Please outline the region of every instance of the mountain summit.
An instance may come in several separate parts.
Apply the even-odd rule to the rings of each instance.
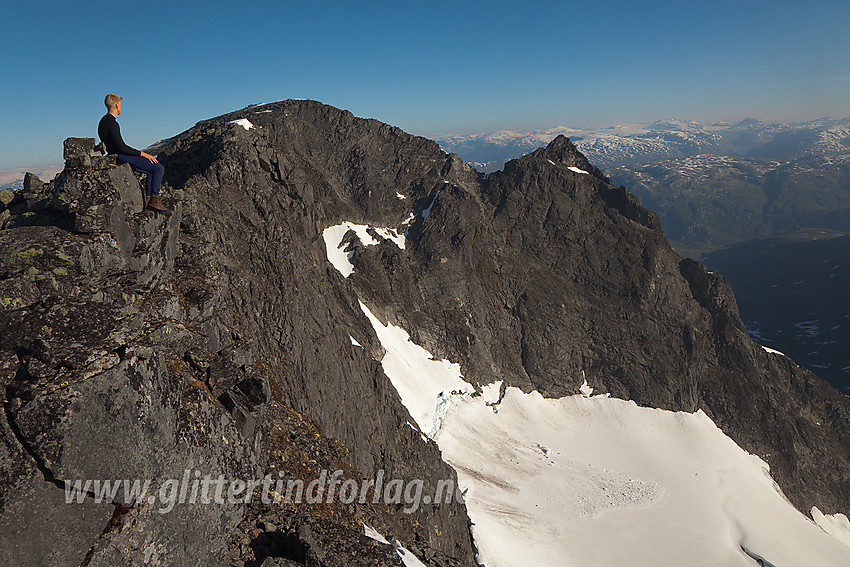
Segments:
[[[66,142],[66,169],[47,185],[33,178],[9,206],[9,218],[0,234],[0,320],[7,331],[0,342],[0,376],[5,392],[0,451],[0,558],[19,565],[455,565],[562,564],[568,546],[576,563],[620,564],[625,556],[641,557],[637,564],[683,561],[696,552],[730,564],[804,557],[839,566],[850,550],[823,530],[842,536],[839,512],[850,512],[850,401],[810,372],[750,340],[726,280],[672,250],[654,213],[603,175],[565,136],[485,177],[431,141],[317,102],[292,100],[253,106],[205,121],[155,148],[166,169],[168,217],[145,214],[133,172],[75,141]],[[63,491],[77,479],[150,479],[155,487],[189,475],[250,479],[272,475],[317,482],[325,470],[340,470],[339,483],[393,478],[429,497],[388,503],[373,497],[320,504],[178,503],[164,513],[161,500],[97,502],[92,487],[73,505],[63,503]],[[463,499],[431,500],[446,480],[463,489]],[[640,531],[661,522],[657,535]]]

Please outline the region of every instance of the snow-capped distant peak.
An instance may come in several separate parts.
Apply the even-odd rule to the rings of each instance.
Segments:
[[[685,130],[696,130],[700,131],[704,129],[704,127],[702,123],[694,121],[687,121],[675,119],[666,119],[662,120],[659,120],[655,122],[648,127],[649,130],[674,130],[678,131]]]

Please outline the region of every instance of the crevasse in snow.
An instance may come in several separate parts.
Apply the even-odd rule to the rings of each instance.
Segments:
[[[359,305],[371,323],[386,351],[382,363],[385,372],[392,382],[409,412],[421,431],[430,438],[436,432],[449,406],[461,397],[474,391],[472,385],[463,380],[460,371],[460,365],[443,360],[435,360],[428,351],[412,342],[404,330],[394,325],[381,323],[361,301]]]

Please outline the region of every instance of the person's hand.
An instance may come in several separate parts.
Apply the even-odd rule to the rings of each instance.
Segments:
[[[140,152],[141,157],[143,157],[147,159],[152,163],[158,163],[157,159],[153,156],[143,151]]]

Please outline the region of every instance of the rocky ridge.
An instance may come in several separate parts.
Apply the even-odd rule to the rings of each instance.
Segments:
[[[66,140],[66,169],[46,185],[29,176],[24,192],[15,196],[0,241],[2,253],[2,326],[9,330],[2,339],[3,406],[0,499],[0,560],[7,565],[253,565],[292,562],[310,565],[401,565],[395,550],[363,535],[364,522],[401,541],[437,566],[471,564],[471,545],[462,503],[408,515],[381,504],[266,506],[256,498],[250,506],[216,502],[179,504],[163,514],[163,502],[126,500],[120,491],[106,502],[97,502],[92,488],[68,505],[65,491],[76,480],[138,479],[151,481],[151,495],[166,483],[192,473],[232,479],[256,479],[280,471],[309,483],[325,469],[345,471],[341,480],[364,477],[364,461],[374,469],[383,467],[388,477],[451,478],[451,472],[408,426],[369,357],[350,353],[361,391],[350,395],[349,426],[359,426],[373,449],[368,455],[349,452],[306,415],[291,407],[295,396],[286,389],[281,369],[290,366],[290,380],[307,383],[283,350],[276,360],[264,361],[250,331],[277,339],[265,325],[254,328],[244,320],[262,316],[263,304],[233,303],[240,291],[270,290],[245,279],[246,289],[231,284],[225,258],[239,266],[242,256],[227,256],[199,234],[198,201],[175,188],[166,199],[172,211],[165,216],[143,213],[141,185],[131,169],[93,151],[93,140]],[[314,358],[313,382],[301,403],[307,409],[313,391],[322,396],[325,355]],[[223,126],[216,133],[238,144],[241,129]],[[392,444],[381,448],[380,427],[392,428]],[[289,320],[289,315],[278,313],[263,322]],[[428,543],[428,531],[446,534]],[[318,332],[303,339],[313,348]]]
[[[848,512],[850,409],[846,398],[789,359],[768,354],[746,335],[726,280],[672,251],[654,214],[622,187],[615,186],[563,136],[486,178],[430,141],[313,101],[286,101],[243,109],[202,123],[155,148],[169,183],[170,216],[140,214],[141,193],[130,169],[94,154],[84,142],[68,142],[66,170],[48,185],[31,178],[0,232],[1,318],[8,332],[0,345],[3,387],[0,522],[5,562],[102,565],[308,564],[315,565],[399,564],[398,555],[362,535],[364,522],[399,540],[428,565],[472,565],[474,552],[463,503],[424,506],[412,514],[379,505],[288,507],[189,505],[160,515],[154,506],[131,503],[64,505],[61,487],[75,478],[177,478],[194,469],[235,478],[256,478],[280,469],[306,479],[332,467],[351,477],[424,479],[427,487],[455,475],[416,428],[378,362],[384,352],[357,302],[402,328],[436,356],[461,363],[466,380],[480,386],[497,380],[554,397],[576,393],[585,379],[597,390],[653,407],[705,412],[742,447],[765,458],[786,494],[804,513],[814,504],[827,513]],[[322,231],[347,221],[404,233],[405,249],[386,239],[367,247],[352,230],[345,239],[353,273],[346,279],[328,262]],[[35,531],[51,535],[37,551],[27,548]]]

